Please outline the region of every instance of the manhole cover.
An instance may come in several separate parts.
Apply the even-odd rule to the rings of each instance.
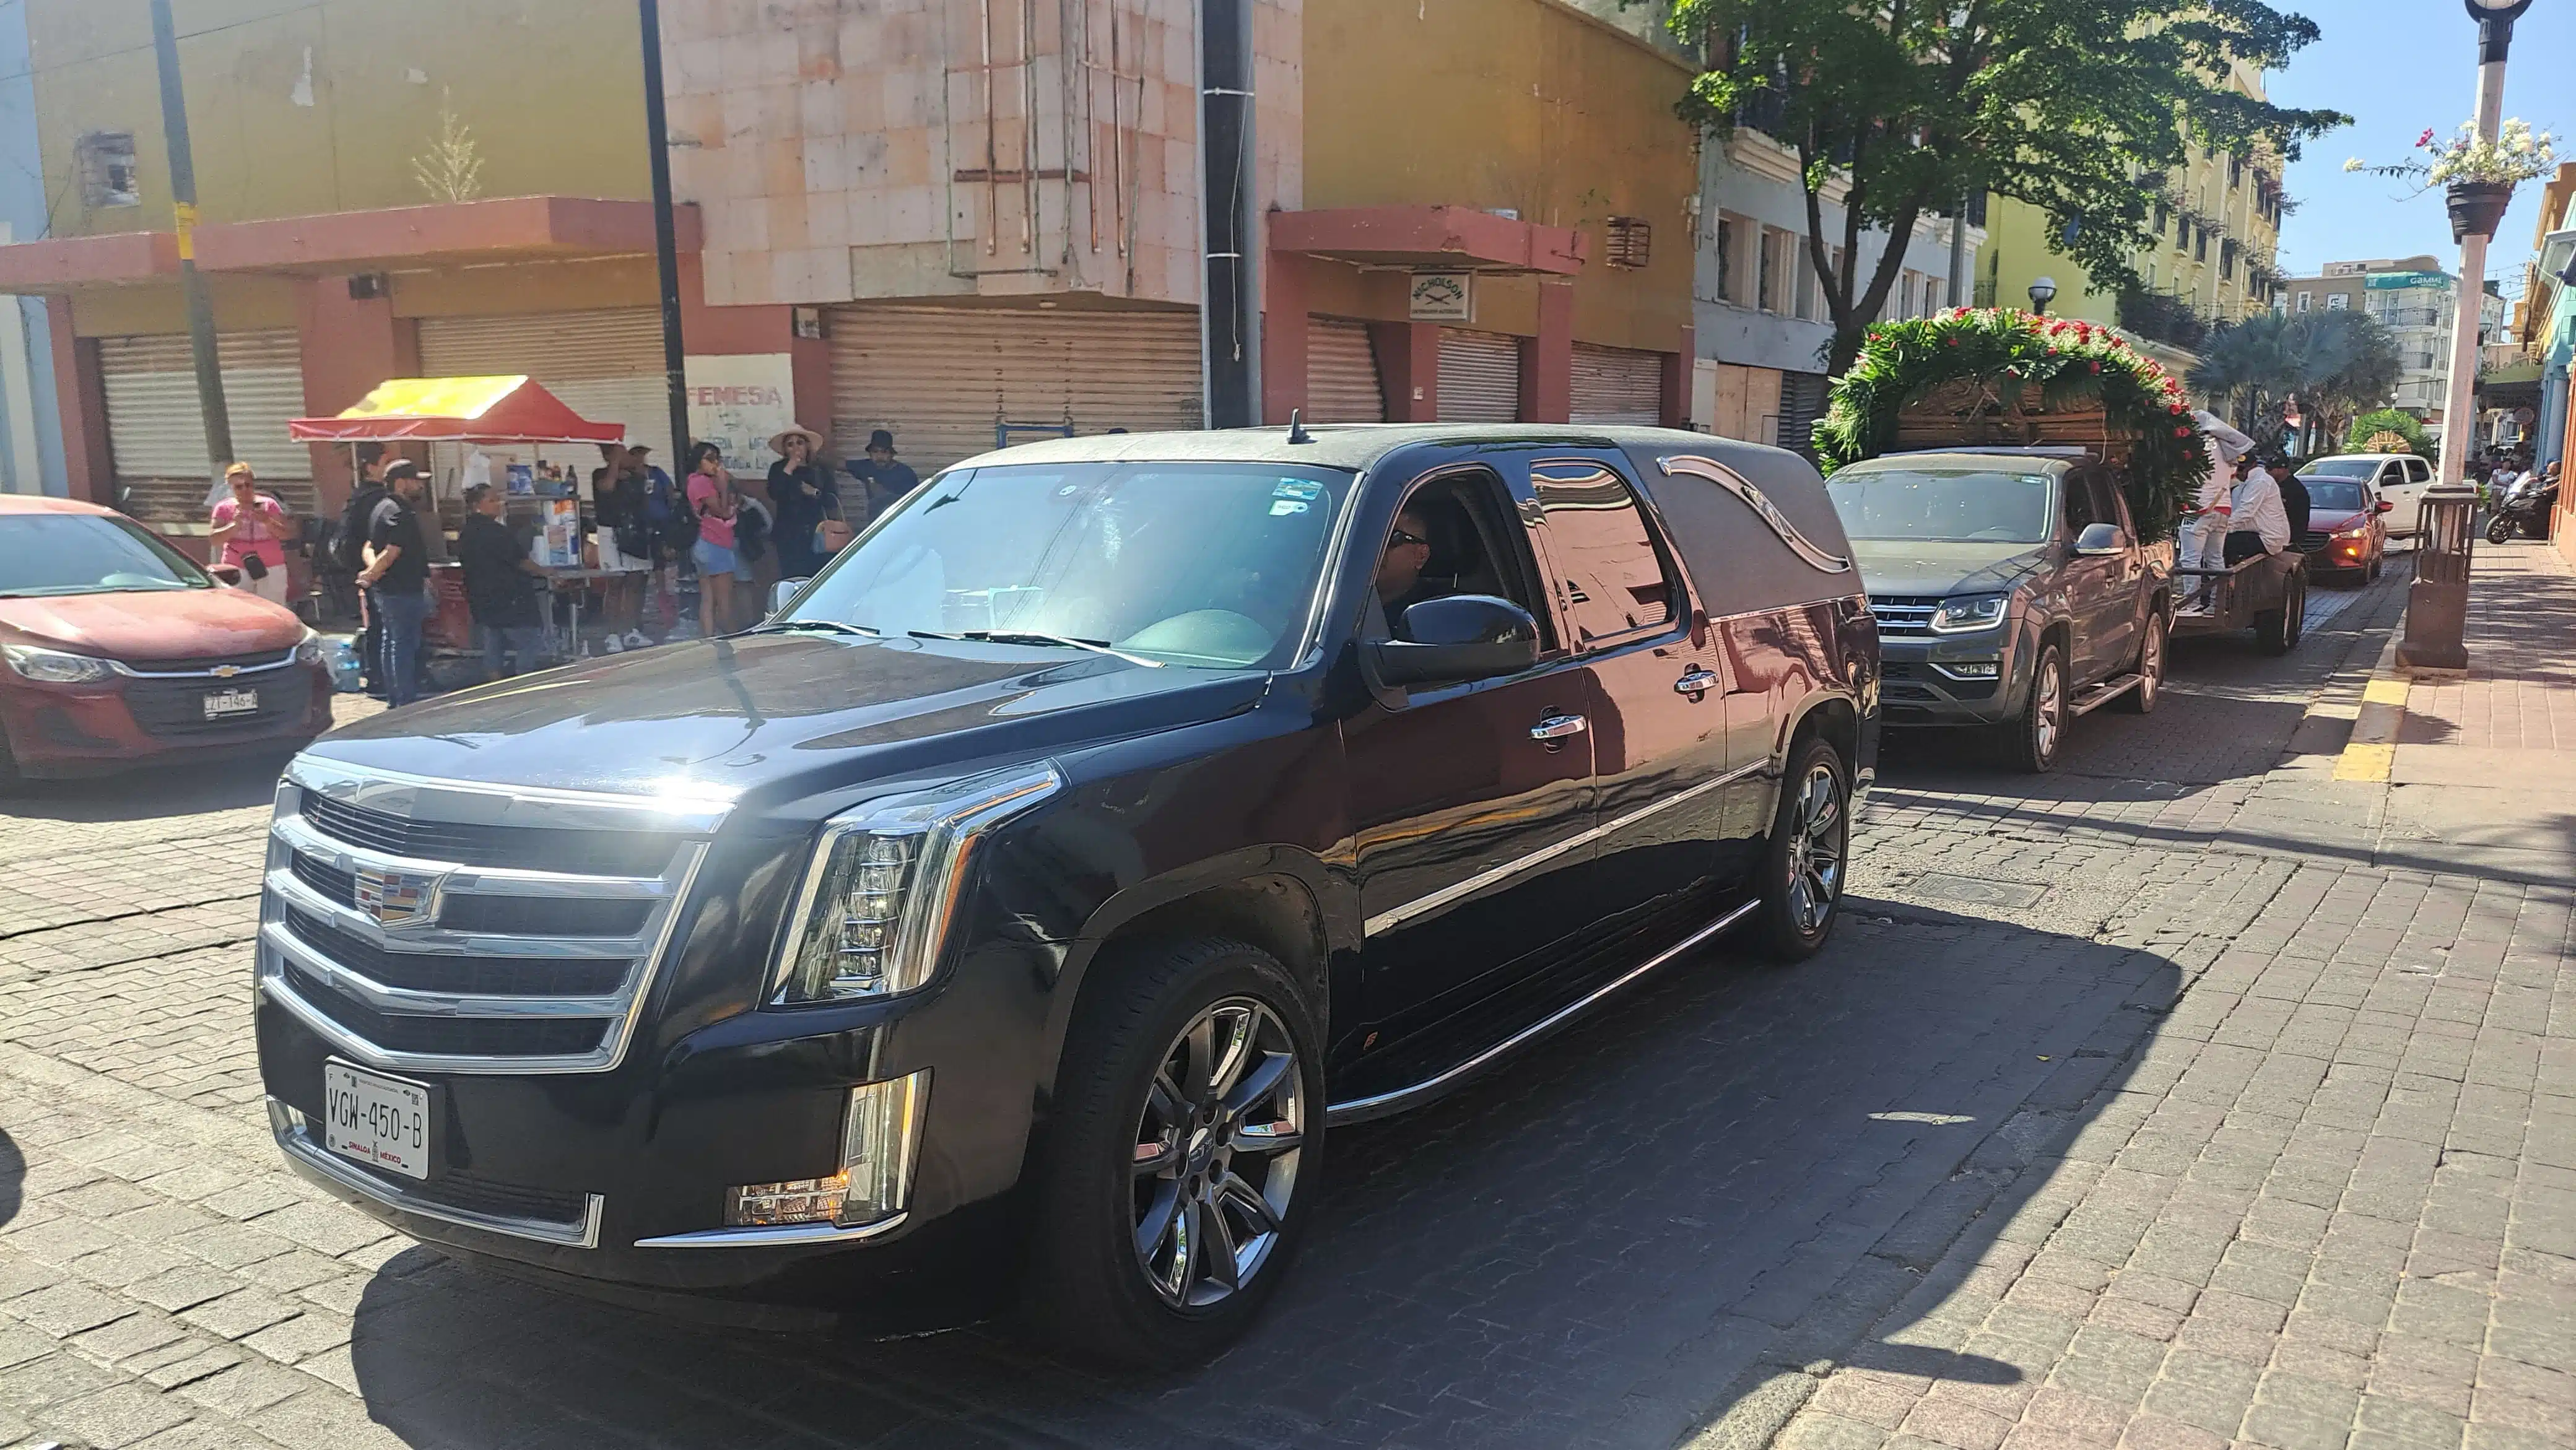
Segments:
[[[1916,879],[1913,888],[1914,894],[1923,897],[1967,904],[2013,908],[2025,908],[2036,904],[2049,889],[2042,885],[1984,880],[1939,873],[1928,873]]]

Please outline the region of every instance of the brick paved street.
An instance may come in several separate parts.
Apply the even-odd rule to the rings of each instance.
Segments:
[[[2268,844],[2264,794],[2313,694],[2374,659],[2404,586],[2399,570],[2372,591],[2341,594],[2288,661],[2233,639],[2186,643],[2158,714],[2080,721],[2066,770],[2034,785],[1957,741],[1899,739],[1863,825],[1851,912],[1828,953],[1789,972],[1709,951],[1437,1107],[1335,1136],[1334,1184],[1303,1263],[1252,1340],[1207,1370],[1167,1380],[1104,1382],[1048,1361],[996,1329],[886,1343],[676,1322],[559,1297],[452,1265],[303,1188],[279,1167],[261,1117],[247,1031],[247,947],[268,785],[258,774],[53,789],[8,808],[0,889],[0,1441],[102,1446],[1618,1446],[2449,1446],[2519,1450],[2576,1443],[2576,998],[2565,887],[2434,875]]]

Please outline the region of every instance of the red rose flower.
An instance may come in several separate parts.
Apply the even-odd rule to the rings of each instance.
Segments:
[[[2175,437],[2186,439],[2191,436],[2191,430],[2187,428],[2175,428]]]
[[[2100,362],[2096,361],[2089,364],[2089,369],[2092,374],[2099,374],[2102,372],[2102,366]]]
[[[2169,404],[2169,411],[2173,414],[2178,416],[2185,412],[2182,404],[2178,402],[2173,402]]]

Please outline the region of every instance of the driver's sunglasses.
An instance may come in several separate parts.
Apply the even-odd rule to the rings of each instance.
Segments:
[[[1428,539],[1398,528],[1391,532],[1389,548],[1407,545],[1418,545],[1428,548],[1432,545]]]

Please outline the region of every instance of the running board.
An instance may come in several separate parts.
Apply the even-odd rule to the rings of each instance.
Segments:
[[[1739,905],[1671,947],[1575,1001],[1454,1066],[1416,1084],[1362,1099],[1327,1105],[1326,1124],[1335,1127],[1365,1122],[1403,1112],[1454,1086],[1508,1054],[1539,1039],[1608,998],[1612,994],[1728,930],[1756,910],[1761,903],[1758,899]]]
[[[2143,676],[2133,673],[2096,685],[2077,697],[2071,707],[2073,717],[2081,717],[2138,687],[2143,683]]]

